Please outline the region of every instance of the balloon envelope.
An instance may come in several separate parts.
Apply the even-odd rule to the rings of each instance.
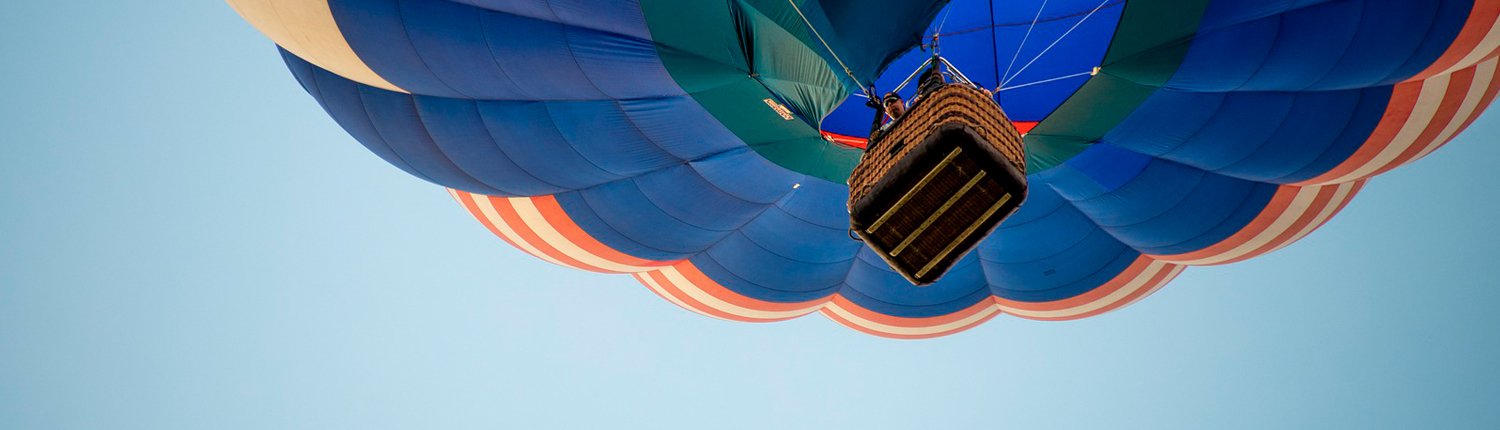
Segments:
[[[1156,291],[1188,266],[1234,263],[1285,247],[1327,222],[1375,175],[1423,157],[1460,133],[1494,99],[1500,1],[1063,0],[985,1],[835,0],[737,1],[229,0],[239,13],[278,43],[293,74],[341,126],[378,156],[414,176],[445,186],[490,231],[521,250],[553,263],[594,271],[630,274],[655,293],[691,311],[739,321],[776,321],[818,312],[855,329],[882,336],[914,338],[953,334],[1004,313],[1043,321],[1083,318],[1122,307]],[[1025,129],[1032,192],[1022,208],[936,285],[914,288],[848,233],[845,178],[858,159],[872,113],[859,96],[862,84],[892,90],[937,49],[968,77],[998,92],[1000,105]]]

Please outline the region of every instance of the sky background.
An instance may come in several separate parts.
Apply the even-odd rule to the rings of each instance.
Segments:
[[[388,166],[348,137],[293,80],[270,43],[218,0],[8,2],[0,18],[0,331],[0,429],[829,428],[1500,428],[1500,284],[1493,279],[1500,254],[1499,118],[1492,112],[1441,152],[1374,180],[1343,213],[1304,241],[1271,255],[1230,266],[1191,269],[1166,288],[1132,307],[1083,321],[1051,323],[1003,317],[958,335],[928,341],[896,341],[860,334],[817,316],[768,325],[722,322],[678,309],[627,277],[579,272],[536,261],[493,237],[438,188]]]

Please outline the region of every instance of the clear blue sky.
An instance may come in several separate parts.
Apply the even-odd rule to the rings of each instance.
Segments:
[[[268,42],[217,0],[9,2],[0,19],[0,286],[0,429],[658,428],[1498,428],[1500,418],[1500,284],[1494,280],[1500,254],[1499,119],[1493,111],[1457,141],[1423,161],[1379,178],[1339,217],[1306,240],[1275,254],[1233,266],[1193,269],[1149,299],[1112,314],[1078,322],[1042,323],[1003,317],[963,334],[929,341],[895,341],[861,335],[816,316],[774,325],[727,323],[679,310],[626,277],[581,273],[536,261],[494,239],[440,190],[387,166],[341,131],[295,83]]]

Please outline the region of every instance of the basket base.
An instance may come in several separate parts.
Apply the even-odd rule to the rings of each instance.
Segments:
[[[877,147],[873,151],[905,152],[904,156],[881,175],[869,192],[851,203],[851,225],[855,232],[898,272],[916,285],[927,285],[937,280],[1024,202],[1027,188],[1025,174],[970,126],[959,124],[946,124],[936,129],[913,148]],[[900,146],[906,142],[892,142]]]

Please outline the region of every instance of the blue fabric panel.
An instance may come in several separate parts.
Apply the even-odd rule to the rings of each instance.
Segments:
[[[1102,60],[1124,7],[1124,0],[1025,0],[1000,3],[976,0],[955,0],[940,13],[925,34],[939,34],[942,54],[968,77],[987,88],[994,89],[1003,81],[1009,81],[1009,88],[1091,71]],[[1007,115],[1017,121],[1041,121],[1078,89],[1089,77],[1083,75],[1007,90],[997,98]],[[867,135],[873,111],[864,105],[866,99],[853,95],[821,122],[822,129],[839,134],[862,137]],[[932,55],[930,51],[914,47],[889,65],[875,83],[882,92],[893,89]],[[916,86],[912,84],[902,92],[909,101],[913,97]]]
[[[702,251],[731,233],[732,229],[710,229],[690,223],[703,217],[694,217],[690,220],[680,219],[649,199],[637,180],[625,180],[578,191],[584,202],[603,222],[606,226],[640,247],[671,254],[688,255]],[[689,168],[684,166],[657,173],[661,175],[671,175],[673,171],[690,172]],[[601,229],[585,227],[585,231],[592,233]],[[708,193],[696,193],[705,198]],[[627,253],[634,253],[626,250],[634,247],[624,247]],[[605,243],[614,246],[621,244]]]
[[[1106,143],[1140,153],[1163,158],[1220,174],[1256,181],[1284,183],[1301,179],[1296,172],[1332,168],[1324,159],[1343,160],[1353,153],[1378,123],[1389,100],[1390,86],[1363,89],[1305,92],[1249,92],[1199,93],[1165,90],[1157,92],[1138,110],[1103,139]],[[1079,169],[1090,170],[1074,161],[1069,162]]]
[[[911,318],[931,317],[951,314],[988,299],[991,294],[975,254],[972,253],[956,263],[952,270],[937,282],[925,287],[916,287],[891,270],[885,262],[873,251],[866,247],[861,249],[854,265],[850,268],[845,286],[839,292],[843,297],[864,308],[883,314]]]
[[[1412,76],[1441,55],[1457,34],[1472,7],[1472,0],[1418,1],[1342,0],[1338,1],[1264,2],[1213,2],[1205,14],[1202,28],[1193,41],[1188,55],[1168,86],[1172,89],[1205,92],[1236,91],[1305,91],[1360,88],[1393,84]]]
[[[574,27],[644,39],[651,39],[638,0],[613,0],[609,1],[587,0],[445,0],[451,2],[464,4],[492,11],[539,20],[552,21]]]
[[[1050,170],[1043,175],[1049,184],[1087,216],[1121,241],[1140,251],[1153,254],[1172,254],[1199,249],[1220,241],[1225,237],[1204,236],[1211,231],[1226,231],[1229,235],[1245,224],[1268,203],[1278,186],[1214,174],[1177,163],[1158,159],[1152,162],[1128,183],[1105,193],[1097,192],[1102,188],[1087,175],[1068,164]],[[1098,144],[1086,151],[1111,151],[1106,144]],[[1221,228],[1228,221],[1238,221],[1229,229]]]
[[[589,14],[582,13],[582,3],[571,2],[572,8],[550,8],[534,2],[505,5],[490,3],[484,8],[447,1],[425,0],[329,0],[335,18],[354,51],[378,74],[399,87],[418,94],[488,100],[586,100],[625,99],[684,95],[661,64],[653,43],[649,39],[638,3],[621,1]],[[566,20],[552,9],[570,11]]]
[[[573,221],[603,244],[639,258],[667,261],[691,259],[704,273],[739,294],[773,302],[802,302],[838,293],[864,308],[898,317],[942,316],[979,303],[990,294],[1021,301],[1052,301],[1075,297],[1114,279],[1143,254],[1174,254],[1202,249],[1233,235],[1262,211],[1280,184],[1311,178],[1347,159],[1373,131],[1390,99],[1391,85],[1418,72],[1442,53],[1461,27],[1472,1],[1282,0],[1216,1],[1211,5],[1177,75],[1101,141],[1057,168],[1031,175],[1031,193],[1022,208],[933,287],[913,288],[864,245],[848,237],[847,187],[793,173],[753,153],[672,81],[659,60],[636,1],[532,0],[332,0],[335,18],[358,54],[380,75],[419,96],[384,91],[349,81],[283,52],[287,64],[304,88],[355,138],[384,160],[424,180],[490,195],[554,195]],[[1109,0],[1085,21],[1100,0],[1027,0],[994,6],[979,0],[957,0],[928,29],[943,28],[943,51],[970,77],[991,88],[1013,75],[1012,85],[1088,71],[1101,60],[1125,3]],[[1041,120],[1079,87],[1085,78],[1072,78],[1003,93],[1000,102],[1015,120]],[[853,99],[823,121],[825,130],[863,136],[871,115],[861,99]],[[897,59],[877,81],[882,89],[892,88],[930,54],[916,49]],[[1039,25],[1025,34],[1040,9]]]
[[[695,240],[701,244],[695,249],[687,252],[680,249],[664,250],[649,244],[644,244],[636,239],[642,234],[632,220],[639,219],[670,219],[670,217],[658,209],[652,208],[627,215],[594,209],[593,203],[580,191],[571,191],[554,195],[560,206],[574,223],[596,240],[620,252],[640,258],[658,261],[677,261],[691,257],[702,249],[706,249],[712,242],[726,236],[728,232],[716,232],[693,228],[686,237],[675,239],[680,243]],[[624,231],[615,229],[618,224]],[[694,248],[689,246],[679,248]],[[679,235],[674,231],[673,236]]]
[[[363,109],[362,91],[361,87],[306,62],[281,49],[283,59],[299,82],[340,126],[360,143],[383,160],[409,174],[430,182],[435,180],[408,163],[387,144]]]
[[[432,182],[467,191],[492,195],[539,195],[590,187],[745,148],[742,142],[688,96],[614,101],[476,101],[396,93],[354,83],[285,53],[286,62],[325,109],[358,140],[392,164]]]
[[[1128,247],[1101,228],[1039,178],[1035,178],[1026,205],[979,246],[977,253],[993,294],[1004,298],[1023,301],[1048,301],[1065,299],[1092,290],[1113,278],[1138,258],[1139,253]]]
[[[739,277],[736,270],[753,274],[763,268],[770,268],[774,265],[787,263],[770,258],[754,261],[731,255],[726,264],[739,267],[733,270],[729,269],[716,258],[714,253],[704,253],[692,258],[691,262],[703,273],[727,289],[737,294],[763,301],[783,303],[795,303],[823,299],[837,292],[841,285],[838,281],[818,289],[818,282],[825,282],[830,278],[841,278],[849,263],[814,265],[794,264],[786,269],[808,274],[803,278],[794,280],[794,284],[775,285],[771,287]],[[746,265],[757,267],[747,269]]]

